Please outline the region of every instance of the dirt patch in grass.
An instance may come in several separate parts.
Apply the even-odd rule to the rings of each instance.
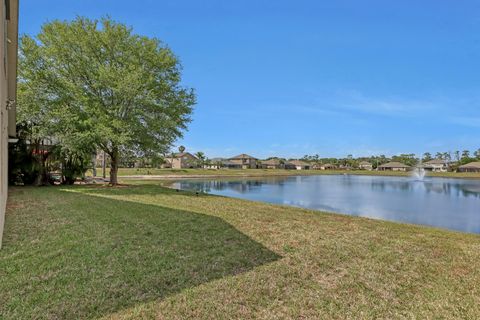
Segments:
[[[12,202],[8,202],[7,205],[6,210],[7,208],[7,213],[11,213],[15,212],[11,210],[15,209],[20,209],[24,208],[26,204],[24,203]]]

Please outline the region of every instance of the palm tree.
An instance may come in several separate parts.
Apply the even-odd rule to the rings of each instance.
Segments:
[[[204,153],[200,151],[196,153],[195,152],[195,156],[198,158],[199,164],[201,166],[202,168],[205,163],[206,158]]]
[[[432,160],[432,157],[430,153],[429,152],[425,152],[427,153],[424,153],[423,157],[423,161],[427,162],[428,161]]]
[[[460,160],[460,150],[459,152],[458,150],[454,152],[455,156],[455,160],[458,161]]]
[[[474,152],[474,156],[478,159],[480,160],[480,148],[478,149]]]

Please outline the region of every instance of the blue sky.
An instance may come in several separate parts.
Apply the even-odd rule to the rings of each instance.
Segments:
[[[178,144],[184,144],[190,152],[203,151],[210,157],[233,155],[244,152],[259,157],[275,156],[300,157],[306,154],[319,154],[323,157],[332,156],[411,153],[480,149],[480,1],[416,0],[389,1],[381,0],[320,1],[246,0],[239,1],[209,0],[202,1],[118,0],[21,0],[20,33],[36,34],[45,21],[56,19],[73,19],[77,14],[93,18],[108,15],[133,27],[135,32],[161,39],[180,57],[184,68],[184,84],[196,88],[198,101],[189,130]]]

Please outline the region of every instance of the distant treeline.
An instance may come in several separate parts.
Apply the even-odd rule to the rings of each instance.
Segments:
[[[453,166],[458,166],[475,161],[480,161],[480,149],[477,150],[471,153],[469,150],[449,152],[438,152],[434,155],[429,152],[424,153],[422,157],[418,157],[414,154],[402,154],[389,157],[384,155],[363,157],[359,157],[355,158],[351,155],[349,155],[345,158],[323,158],[318,155],[305,155],[301,160],[313,163],[320,163],[324,164],[329,163],[338,166],[358,167],[359,163],[363,161],[371,163],[374,168],[382,164],[392,161],[400,162],[410,166],[418,165],[421,162],[426,162],[435,159],[439,159],[451,164]]]

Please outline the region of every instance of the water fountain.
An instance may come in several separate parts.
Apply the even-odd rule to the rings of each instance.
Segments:
[[[424,170],[423,166],[421,161],[415,168],[413,171],[411,176],[416,180],[414,181],[423,181],[425,176],[425,168]]]

